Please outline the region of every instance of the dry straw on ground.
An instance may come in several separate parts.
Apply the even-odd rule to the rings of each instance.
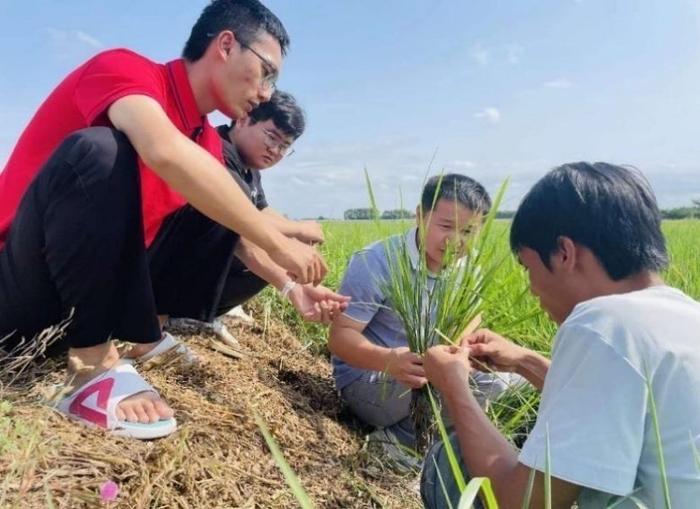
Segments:
[[[233,360],[207,347],[209,337],[187,336],[187,342],[203,360],[202,365],[191,370],[178,365],[154,367],[143,374],[175,408],[180,428],[173,436],[149,443],[116,438],[73,424],[39,402],[61,378],[64,363],[56,361],[31,366],[9,387],[0,385],[2,398],[12,403],[0,409],[0,432],[7,434],[0,441],[0,507],[107,507],[98,494],[100,486],[111,479],[119,485],[119,497],[108,507],[131,508],[285,508],[297,506],[254,423],[254,411],[262,416],[317,507],[334,508],[380,507],[410,509],[418,506],[414,476],[399,477],[367,454],[364,439],[341,406],[333,387],[328,361],[306,351],[284,326],[272,323],[267,329],[245,326],[231,327],[250,357]]]

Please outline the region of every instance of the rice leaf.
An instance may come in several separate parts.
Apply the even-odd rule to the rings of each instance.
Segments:
[[[302,508],[303,509],[313,509],[314,506],[293,470],[286,461],[283,454],[275,441],[261,416],[256,412],[254,416],[257,424],[275,461],[282,472],[288,485]]]
[[[549,429],[547,423],[546,427],[545,448],[545,468],[544,485],[545,507],[547,509],[551,509],[552,505],[551,486],[551,457],[550,450]]]
[[[457,457],[453,448],[441,416],[441,414],[429,384],[426,387],[432,410],[436,420],[445,451],[448,457],[449,464],[460,493],[464,492],[466,485],[465,479],[458,462]]]
[[[448,509],[454,509],[451,501],[443,478],[440,470],[434,457],[430,459],[432,459],[441,489],[448,507]]]
[[[666,509],[671,509],[671,504],[670,491],[662,444],[659,420],[654,396],[653,393],[653,387],[646,365],[645,367],[645,382],[648,393],[648,399],[657,448],[657,458],[661,475],[662,487],[664,495],[664,502]]]
[[[485,477],[478,477],[470,480],[470,481],[461,495],[458,509],[468,509],[473,507],[474,503],[481,492],[483,502],[485,503],[486,509],[498,509],[498,504],[491,485],[490,479]]]

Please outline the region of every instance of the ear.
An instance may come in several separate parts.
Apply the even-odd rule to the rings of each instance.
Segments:
[[[216,42],[216,46],[219,53],[223,56],[224,54],[228,56],[236,44],[237,40],[234,33],[229,30],[224,30],[217,35]]]
[[[560,236],[557,240],[557,250],[552,254],[550,259],[553,269],[555,266],[568,272],[573,272],[579,260],[578,246],[576,244],[570,237]]]

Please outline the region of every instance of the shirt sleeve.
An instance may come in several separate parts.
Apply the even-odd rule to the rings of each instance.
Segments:
[[[256,179],[256,183],[258,192],[256,198],[256,205],[259,210],[262,210],[270,206],[269,205],[262,185],[261,177],[258,172],[258,174]]]
[[[163,105],[165,100],[162,79],[156,64],[133,52],[126,50],[111,50],[103,53],[93,58],[86,66],[78,80],[75,90],[75,101],[78,108],[88,125],[93,125],[99,118],[105,114],[110,105],[119,99],[128,95],[143,95],[151,97]]]
[[[522,464],[544,472],[547,454],[550,458],[549,467],[552,476],[580,486],[616,495],[627,495],[633,490],[644,439],[645,422],[647,411],[647,389],[644,379],[632,365],[595,331],[583,326],[563,326],[557,337],[551,365],[546,377],[536,424],[523,447],[519,459]]]
[[[349,263],[339,290],[340,294],[351,297],[348,307],[343,314],[354,320],[367,324],[374,316],[385,301],[385,297],[381,289],[382,282],[381,277],[387,271],[379,255],[370,249],[366,249],[358,252],[353,255]]]

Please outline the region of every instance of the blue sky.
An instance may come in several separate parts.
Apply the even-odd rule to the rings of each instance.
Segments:
[[[603,160],[636,165],[648,176],[663,207],[684,205],[700,195],[700,95],[700,1],[694,0],[270,0],[265,3],[283,20],[293,40],[279,86],[295,95],[308,113],[308,131],[297,143],[295,154],[264,174],[264,184],[273,207],[294,217],[341,216],[345,209],[368,204],[362,169],[368,168],[382,209],[414,205],[434,152],[432,172],[457,171],[474,176],[492,190],[508,175],[512,180],[505,207],[513,209],[524,192],[541,175],[556,164],[576,160]],[[72,68],[102,49],[126,46],[162,62],[177,56],[205,0],[94,1],[80,0],[0,0],[0,166],[5,162],[19,134],[45,96]]]

